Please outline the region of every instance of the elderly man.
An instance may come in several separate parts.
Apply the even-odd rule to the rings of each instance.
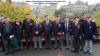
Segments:
[[[42,47],[42,28],[43,30],[42,26],[43,27],[41,22],[39,22],[39,18],[40,17],[36,16],[36,22],[34,22],[33,26],[34,30],[33,28],[34,35],[34,39],[33,37],[34,43],[34,47],[36,50],[38,43],[39,45],[40,50]]]
[[[14,36],[13,30],[13,26],[11,21],[9,21],[9,17],[7,16],[5,16],[4,19],[4,21],[1,26],[2,27],[1,31],[3,39],[3,43],[6,56],[9,52],[13,51],[12,50],[12,46],[10,42],[10,36]]]
[[[97,31],[96,27],[96,23],[92,21],[91,20],[91,16],[88,16],[87,18],[87,22],[84,23],[84,29],[83,27],[84,31],[83,33],[84,35],[85,44],[84,49],[84,53],[90,53],[88,54],[92,55],[92,41],[96,35]]]
[[[1,25],[4,20],[4,16],[2,14],[0,17],[0,36],[2,48],[2,50],[0,50],[2,52],[4,52],[4,48],[2,38],[1,31],[1,27],[2,29]]]

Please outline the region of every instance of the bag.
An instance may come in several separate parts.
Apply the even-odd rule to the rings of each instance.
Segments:
[[[18,44],[17,37],[12,37],[10,40],[10,44],[13,46],[17,46]]]

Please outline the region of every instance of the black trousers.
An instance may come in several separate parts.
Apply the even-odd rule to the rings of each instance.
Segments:
[[[51,35],[47,34],[45,36],[45,44],[46,48],[52,48],[52,46]]]
[[[4,37],[3,39],[2,37],[4,49],[6,53],[9,52],[13,52],[13,48],[11,44],[10,43],[10,35],[6,34]]]
[[[19,32],[17,32],[16,35],[18,42],[19,40],[18,45],[19,49],[21,49],[21,50],[25,48],[23,48],[23,44],[22,37],[23,39],[22,35],[22,32],[17,33]]]
[[[82,36],[82,39],[80,41],[80,50],[83,51],[84,49],[85,42]]]
[[[2,37],[0,37],[1,43],[0,41],[2,50],[0,51],[4,51],[4,48],[3,41]]]
[[[29,48],[29,46],[32,47],[32,42],[33,44],[32,39],[32,32],[28,31],[26,31],[25,34],[26,46],[26,48]],[[30,46],[29,44],[30,42]]]
[[[74,38],[73,42],[75,51],[78,52],[79,52],[80,46],[80,39],[78,38]]]

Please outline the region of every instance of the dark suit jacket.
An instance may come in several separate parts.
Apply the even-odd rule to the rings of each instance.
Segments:
[[[32,26],[32,25],[34,22],[31,18],[29,23],[26,18],[25,20],[24,18],[23,23],[23,31],[24,29],[27,33],[28,30],[28,32],[32,32],[33,27]]]
[[[23,35],[22,32],[23,34],[23,28],[22,30],[23,25],[20,21],[18,26],[15,21],[13,24],[14,30],[14,34],[15,36],[20,38],[21,40]]]
[[[2,22],[0,22],[0,33],[1,31],[1,26]]]
[[[54,35],[58,35],[58,32],[63,33],[64,31],[64,23],[62,21],[58,21],[60,22],[58,23],[57,24],[55,20],[53,23],[53,29]]]
[[[81,34],[83,34],[84,28],[83,30],[84,26],[83,26],[86,21],[85,19],[84,21],[83,17],[79,22],[81,22]]]
[[[90,24],[88,22],[84,23],[84,30],[83,35],[84,33],[84,39],[87,40],[93,40],[93,35],[96,35],[97,34],[96,23],[91,21]]]
[[[33,31],[35,36],[41,36],[43,29],[42,23],[39,22],[38,26],[37,24],[36,26],[36,22],[34,22],[33,27],[34,28]],[[38,31],[40,33],[38,35],[34,32]]]
[[[80,35],[81,37],[81,22],[78,22],[78,24],[76,26],[74,21],[72,28],[72,32],[74,32],[72,34],[74,38],[79,38]]]
[[[46,21],[47,20],[43,21],[42,26],[43,24],[43,31],[45,35],[52,35],[52,26],[53,28],[52,22],[53,21],[49,20],[49,24],[47,26]]]
[[[66,27],[66,22],[64,22],[64,33],[70,33],[68,34],[72,35],[72,27],[73,23],[74,22],[70,21],[68,23],[68,30]]]
[[[0,33],[1,35],[1,26],[2,22],[0,22]],[[1,37],[2,36],[0,36],[0,37]]]
[[[1,31],[2,35],[2,37],[6,39],[10,39],[11,38],[7,38],[6,35],[6,23],[4,21],[1,26],[2,27]],[[13,29],[14,31],[13,24],[11,21],[9,21],[10,25],[9,30],[10,28],[9,32],[10,31],[9,35],[14,35],[14,33]]]

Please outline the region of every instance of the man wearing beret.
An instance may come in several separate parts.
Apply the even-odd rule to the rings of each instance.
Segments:
[[[60,48],[61,51],[63,47],[63,39],[64,29],[64,25],[62,21],[60,21],[60,15],[57,15],[56,17],[56,21],[55,19],[53,26],[54,26],[53,32],[54,30],[55,42],[55,48],[59,48],[58,47]],[[59,42],[59,46],[58,45],[58,40]]]
[[[85,42],[84,51],[86,53],[90,53],[88,54],[92,55],[92,41],[96,35],[97,31],[96,27],[96,23],[91,21],[91,16],[89,16],[87,17],[87,21],[88,22],[84,23],[84,29],[83,27],[84,30],[83,35],[84,33],[84,38]]]
[[[52,43],[51,39],[52,33],[52,21],[50,20],[48,15],[45,15],[45,19],[47,20],[43,21],[42,25],[43,23],[43,30],[45,37],[45,45],[47,49],[53,48],[52,47]]]
[[[39,22],[39,18],[40,17],[36,16],[36,23],[35,21],[33,25],[34,29],[33,28],[34,36],[33,38],[34,42],[34,48],[36,49],[38,46],[39,45],[40,50],[42,47],[42,24],[43,23]]]
[[[72,28],[73,34],[72,32],[73,36],[74,42],[73,40],[74,48],[74,52],[80,53],[79,52],[80,48],[80,44],[81,34],[81,23],[79,21],[79,17],[77,16],[75,16],[74,20],[75,18],[75,20],[73,24],[73,30]]]
[[[4,48],[6,56],[9,52],[13,52],[12,49],[12,45],[10,43],[10,36],[14,36],[13,27],[13,25],[11,21],[9,21],[9,17],[7,16],[5,16],[4,19],[4,21],[1,26],[2,26],[2,32],[1,30],[2,35]]]
[[[16,36],[19,42],[18,46],[19,50],[23,50],[23,42],[22,40],[23,34],[22,35],[23,30],[22,32],[23,28],[22,30],[23,25],[20,21],[20,19],[18,18],[16,18],[14,23],[13,24],[14,28],[14,32],[15,38]]]
[[[72,32],[72,26],[73,22],[69,20],[69,17],[67,15],[65,18],[64,26],[64,30],[66,42],[66,49],[69,49],[69,47],[72,51],[73,49],[73,45]]]
[[[0,17],[0,36],[2,48],[2,50],[0,50],[2,52],[4,52],[3,40],[2,39],[1,28],[2,28],[1,25],[4,20],[4,16],[2,14]]]
[[[31,18],[30,20],[30,16],[32,16],[30,14],[26,14],[26,19],[23,20],[23,29],[25,33],[26,46],[26,49],[30,48],[29,47],[29,45],[31,50],[32,48],[32,31],[33,33],[32,29],[33,31],[33,26],[32,26],[34,22]],[[28,44],[30,43],[30,45]],[[30,39],[30,42],[29,41]]]

